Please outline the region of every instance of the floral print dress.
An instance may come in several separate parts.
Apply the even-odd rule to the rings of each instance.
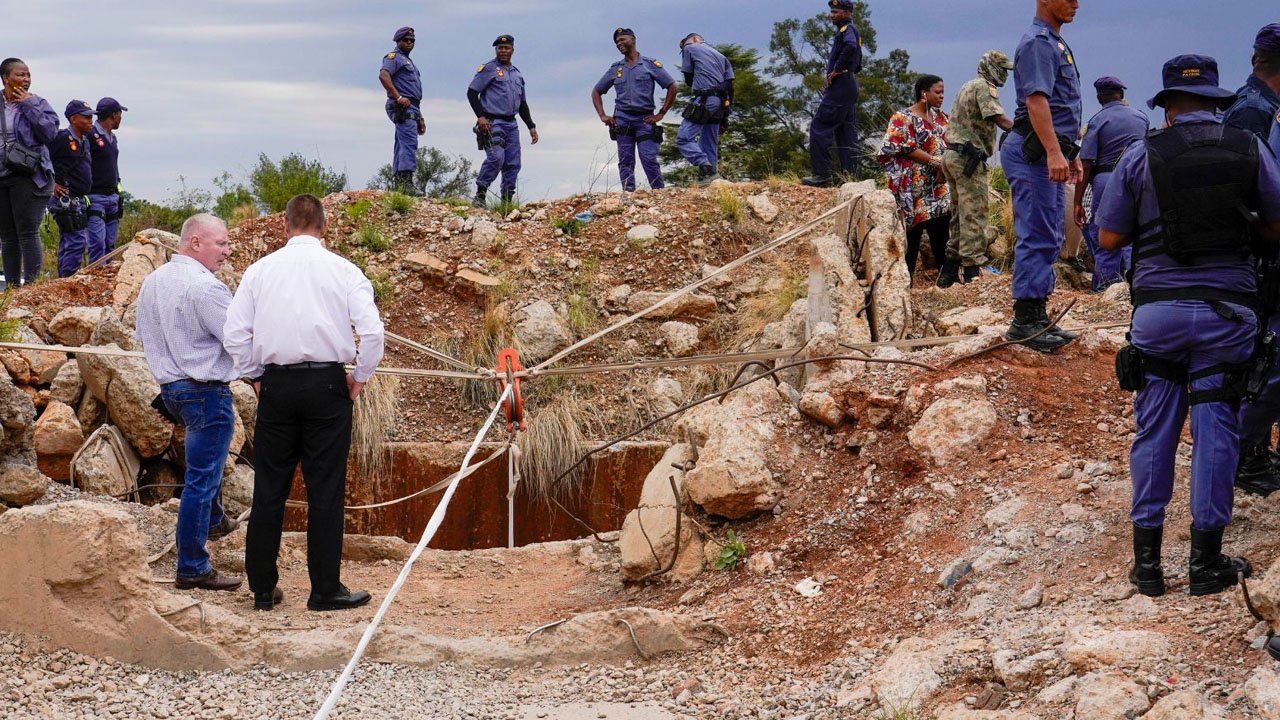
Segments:
[[[877,157],[884,170],[889,188],[896,197],[905,226],[909,229],[921,223],[951,214],[951,206],[947,181],[941,169],[916,162],[908,156],[912,151],[918,149],[940,159],[946,147],[944,135],[949,118],[942,110],[930,110],[928,119],[915,115],[908,108],[895,113],[890,120]]]

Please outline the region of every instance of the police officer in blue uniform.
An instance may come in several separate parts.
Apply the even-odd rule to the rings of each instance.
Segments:
[[[1075,185],[1074,210],[1076,223],[1083,228],[1084,235],[1094,259],[1092,288],[1096,293],[1121,280],[1131,258],[1131,249],[1127,248],[1116,254],[1098,247],[1096,216],[1098,206],[1115,165],[1126,148],[1132,143],[1142,139],[1150,128],[1149,120],[1143,112],[1131,106],[1124,100],[1126,87],[1117,77],[1104,76],[1094,82],[1098,102],[1103,108],[1088,122],[1079,157],[1082,161],[1083,180]],[[1095,219],[1087,224],[1083,200],[1086,189],[1091,186],[1093,190],[1090,216]]]
[[[503,202],[510,202],[515,196],[518,176],[521,166],[521,150],[519,130],[515,120],[518,115],[529,130],[532,144],[538,144],[539,137],[527,103],[524,78],[520,72],[511,62],[514,51],[514,38],[510,35],[500,35],[494,42],[496,57],[478,68],[475,76],[468,87],[467,98],[477,118],[476,132],[479,144],[486,150],[486,157],[478,174],[476,193],[473,204],[480,208],[486,205],[488,188],[501,172],[501,197]]]
[[[683,111],[683,121],[677,133],[676,146],[683,158],[699,170],[699,184],[705,184],[719,177],[719,139],[722,125],[727,122],[733,104],[735,73],[729,60],[721,53],[706,43],[701,34],[691,33],[680,42],[682,60],[681,71],[693,97]]]
[[[412,27],[401,27],[392,35],[397,47],[384,56],[379,74],[379,80],[387,94],[385,111],[395,127],[392,169],[395,186],[406,193],[413,188],[413,177],[416,167],[418,137],[425,134],[427,127],[420,108],[423,93],[419,70],[409,57],[417,41]]]
[[[60,237],[57,253],[58,277],[69,277],[79,270],[88,248],[88,196],[91,190],[92,174],[89,135],[92,129],[94,109],[82,100],[71,100],[65,108],[64,116],[68,119],[69,127],[60,131],[48,145],[53,166],[55,183],[49,209],[59,229]]]
[[[858,140],[857,107],[859,96],[859,87],[856,76],[861,71],[863,63],[860,36],[853,22],[852,12],[854,8],[853,0],[829,0],[830,18],[837,29],[825,67],[826,85],[822,98],[810,126],[810,156],[813,175],[802,180],[806,186],[827,187],[837,184],[832,169],[831,147],[835,143],[844,175],[851,176],[856,172]]]
[[[593,88],[591,98],[601,122],[610,128],[610,133],[617,142],[619,171],[623,189],[628,192],[636,190],[635,169],[635,156],[638,149],[642,166],[651,188],[659,189],[665,186],[658,157],[662,138],[661,122],[674,103],[677,92],[675,81],[659,61],[639,54],[634,33],[630,28],[617,28],[613,34],[614,43],[624,59],[613,64]],[[611,88],[616,90],[614,115],[606,115],[602,95]],[[666,96],[660,110],[654,114],[654,86],[666,89]]]
[[[1239,449],[1237,414],[1259,332],[1255,256],[1273,253],[1280,238],[1280,167],[1251,133],[1218,122],[1214,111],[1229,106],[1234,94],[1219,87],[1217,62],[1208,57],[1184,54],[1163,65],[1163,89],[1148,104],[1164,108],[1169,126],[1130,146],[1119,161],[1099,206],[1100,244],[1110,252],[1133,244],[1131,347],[1121,350],[1116,364],[1122,387],[1134,391],[1137,431],[1131,452],[1132,506],[1135,564],[1129,578],[1143,595],[1156,596],[1165,592],[1160,556],[1165,509],[1172,495],[1177,451],[1188,410],[1193,438],[1190,504],[1192,518],[1188,589],[1193,596],[1218,593],[1237,582],[1237,574],[1251,575],[1248,560],[1222,555],[1223,529],[1232,518],[1233,474]],[[1255,223],[1240,208],[1258,214]]]
[[[1016,49],[1014,74],[1017,102],[1013,129],[1006,137],[1001,150],[1001,163],[1012,189],[1016,241],[1013,285],[1014,319],[1005,337],[1046,353],[1073,341],[1075,336],[1050,325],[1046,309],[1047,299],[1054,289],[1053,263],[1060,253],[1065,237],[1065,182],[1079,182],[1082,173],[1075,140],[1079,135],[1082,111],[1080,78],[1074,54],[1060,34],[1061,26],[1074,20],[1079,0],[1037,0],[1037,15]]]
[[[1272,119],[1280,109],[1280,23],[1274,23],[1261,28],[1256,36],[1252,60],[1253,72],[1236,94],[1236,102],[1225,112],[1224,123],[1247,130],[1264,139],[1268,136]]]
[[[129,110],[113,98],[105,97],[99,100],[96,107],[97,120],[93,125],[90,136],[90,147],[92,162],[92,179],[89,197],[89,262],[95,262],[115,248],[119,220],[124,213],[119,194],[120,179],[118,162],[119,152],[115,131],[121,126],[123,112]]]

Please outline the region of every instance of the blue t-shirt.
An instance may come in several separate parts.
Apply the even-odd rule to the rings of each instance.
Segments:
[[[504,65],[495,59],[479,67],[468,88],[479,93],[481,106],[488,115],[515,116],[525,99],[525,83],[519,70],[514,65]]]
[[[1020,123],[1028,120],[1026,101],[1032,94],[1044,94],[1048,99],[1055,132],[1073,139],[1079,135],[1083,111],[1079,72],[1071,48],[1044,21],[1037,17],[1018,45],[1015,56],[1014,80],[1017,102],[1014,121]]]
[[[630,64],[624,59],[614,63],[596,84],[594,89],[603,95],[611,88],[616,89],[615,111],[628,114],[649,115],[654,109],[654,89],[655,85],[665,90],[674,84],[674,80],[660,61],[642,56],[636,63]]]
[[[402,95],[414,100],[422,100],[422,89],[420,73],[408,55],[397,49],[386,54],[382,61],[382,70],[386,70],[390,75],[393,87]]]
[[[1097,223],[1101,228],[1137,239],[1139,228],[1155,221],[1159,215],[1159,206],[1153,181],[1148,166],[1145,143],[1135,143],[1126,150],[1108,184],[1099,207]],[[1194,286],[1210,287],[1227,291],[1250,293],[1256,291],[1256,277],[1253,265],[1248,259],[1218,261],[1186,266],[1162,254],[1135,261],[1134,287],[1146,290],[1174,290]],[[1280,168],[1274,156],[1264,150],[1259,153],[1258,184],[1260,203],[1258,213],[1263,221],[1272,222],[1280,220]],[[1174,121],[1175,125],[1197,122],[1219,122],[1211,112],[1194,112],[1181,115]],[[1140,237],[1145,238],[1162,231],[1162,227],[1156,224]]]
[[[693,83],[690,90],[696,91],[722,88],[735,77],[732,66],[726,57],[707,43],[689,43],[682,49],[682,73],[693,73]]]
[[[1131,143],[1144,137],[1150,128],[1148,118],[1143,112],[1117,100],[1106,104],[1090,121],[1081,145],[1080,159],[1091,161],[1098,165],[1106,165],[1115,163]]]

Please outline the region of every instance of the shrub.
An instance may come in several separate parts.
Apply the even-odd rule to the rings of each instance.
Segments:
[[[553,228],[560,230],[567,236],[574,237],[586,227],[587,223],[576,218],[556,218],[551,221]]]
[[[384,197],[384,201],[387,211],[401,215],[407,214],[414,207],[414,200],[409,196],[399,192],[389,192]]]
[[[325,167],[317,160],[308,160],[296,153],[285,156],[277,163],[264,153],[259,155],[258,164],[250,171],[249,180],[252,193],[259,204],[271,212],[281,212],[292,197],[306,193],[321,197],[340,191],[346,186],[346,176],[342,173],[337,173]]]
[[[357,244],[374,252],[383,252],[387,250],[391,247],[392,243],[378,227],[370,223],[364,223],[358,229],[355,240]]]
[[[344,208],[344,212],[351,221],[359,223],[366,217],[373,206],[372,199],[364,198],[349,204]]]

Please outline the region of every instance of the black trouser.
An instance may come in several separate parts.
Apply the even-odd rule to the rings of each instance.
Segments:
[[[950,235],[950,215],[944,215],[918,224],[907,231],[907,244],[905,261],[908,267],[909,275],[913,275],[919,253],[922,236],[927,230],[931,250],[936,263],[940,268],[946,257],[946,248],[948,244]]]
[[[308,498],[308,567],[312,592],[321,594],[337,592],[340,582],[340,565],[344,526],[345,481],[351,434],[353,405],[349,395],[342,366],[314,369],[267,369],[262,381],[254,440],[255,478],[252,510],[247,531],[245,565],[251,591],[258,593],[273,591],[279,578],[277,565],[285,507],[297,466],[300,461]]]
[[[2,258],[5,281],[8,286],[15,287],[21,282],[32,283],[41,271],[43,263],[43,250],[39,233],[40,226],[50,194],[40,192],[31,177],[10,175],[0,178],[0,254]]]

